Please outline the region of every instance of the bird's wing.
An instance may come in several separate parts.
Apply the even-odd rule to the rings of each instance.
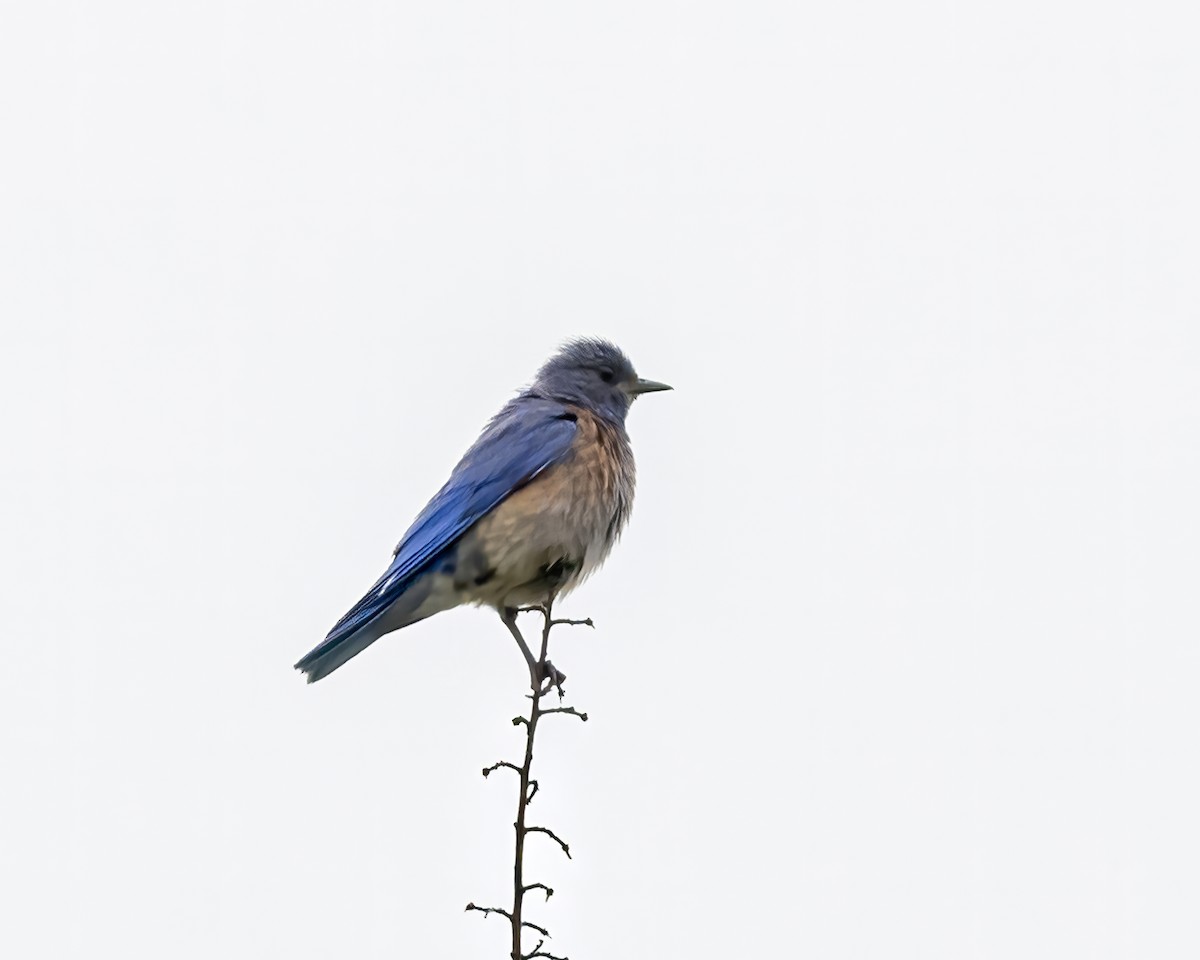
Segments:
[[[567,455],[577,431],[575,416],[558,402],[525,396],[513,400],[494,418],[452,472],[450,479],[421,512],[395,549],[392,563],[367,594],[335,625],[319,649],[338,642],[382,614],[440,554],[508,496]]]

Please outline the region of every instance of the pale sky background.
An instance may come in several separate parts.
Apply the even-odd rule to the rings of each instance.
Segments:
[[[532,874],[558,891],[531,912],[572,960],[663,958],[1194,958],[1200,955],[1200,147],[1196,24],[1186,3],[310,3],[9,3],[0,17],[0,583],[0,954],[15,958],[498,958],[507,954],[505,921],[462,913],[465,904],[507,902],[515,784],[478,771],[519,751],[524,661],[493,614],[461,609],[392,636],[313,688],[290,669],[386,566],[392,546],[490,415],[567,336],[608,335],[676,393],[640,400],[629,419],[641,476],[632,526],[611,561],[563,606],[599,629],[557,636],[554,653],[590,723],[547,722],[538,748],[534,816],[570,841],[574,862],[533,838]]]

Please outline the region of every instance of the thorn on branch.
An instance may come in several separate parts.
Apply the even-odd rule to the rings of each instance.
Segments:
[[[530,790],[525,801],[527,805],[532,802],[532,800],[538,791],[539,785],[537,780],[530,780],[529,783]]]
[[[536,832],[545,834],[558,843],[568,858],[572,860],[568,844],[566,843],[551,830],[547,828],[539,826],[526,827],[526,833]]]
[[[515,727],[524,724],[528,726],[528,719],[522,716],[517,716],[512,719],[512,725]]]
[[[554,895],[554,890],[545,884],[540,882],[539,882],[523,886],[523,892],[528,892],[537,889],[542,889],[545,893],[545,899],[548,901],[550,897]]]
[[[579,717],[585,723],[588,719],[588,713],[579,711],[573,707],[556,707],[542,710],[542,714],[561,713]]]
[[[500,761],[482,770],[483,777],[486,778],[493,772],[498,769],[505,768],[510,769],[520,774],[522,769],[507,761]]]

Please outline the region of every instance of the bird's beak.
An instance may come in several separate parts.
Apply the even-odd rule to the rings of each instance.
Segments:
[[[663,383],[646,379],[640,378],[625,385],[625,390],[631,397],[635,397],[645,393],[664,391],[673,389],[670,385]]]

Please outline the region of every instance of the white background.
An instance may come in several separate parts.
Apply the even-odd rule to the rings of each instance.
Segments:
[[[1193,958],[1200,955],[1200,624],[1196,607],[1200,534],[1200,153],[1196,33],[1182,3],[388,3],[12,3],[0,22],[0,450],[0,952],[13,958],[506,957],[506,922],[463,912],[463,905],[507,901],[514,783],[478,770],[519,750],[524,662],[493,614],[461,609],[387,638],[328,680],[309,688],[291,668],[384,568],[393,545],[488,417],[568,335],[609,335],[676,393],[641,399],[629,420],[642,480],[631,529],[606,568],[565,604],[599,628],[555,638],[571,697],[593,720],[546,722],[533,815],[571,842],[574,862],[533,838],[532,873],[558,890],[532,917],[552,927],[554,953],[588,958]]]

